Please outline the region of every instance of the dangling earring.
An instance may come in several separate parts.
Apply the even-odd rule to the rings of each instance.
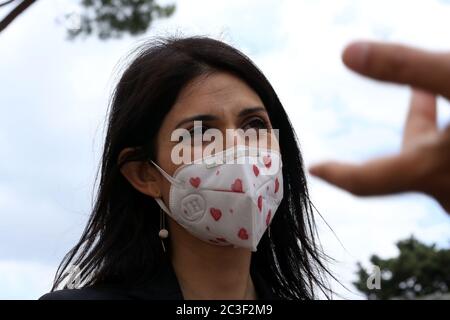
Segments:
[[[169,234],[169,233],[165,226],[165,214],[160,208],[160,227],[159,236],[161,240],[162,247],[164,252],[166,252],[166,249],[163,240],[167,238]]]
[[[268,236],[270,239],[271,235],[271,231],[270,226],[269,224],[268,231]]]

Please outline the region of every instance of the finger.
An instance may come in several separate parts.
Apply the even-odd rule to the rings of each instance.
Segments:
[[[450,100],[450,53],[435,53],[396,44],[389,44],[373,42],[356,42],[351,44],[344,50],[343,58],[344,63],[351,69],[363,75],[379,80],[411,85],[411,86],[425,89],[443,96]]]
[[[361,165],[357,165],[335,162],[328,162],[312,166],[309,171],[313,175],[326,181],[338,187],[360,196],[377,195],[381,195],[406,191],[413,189],[414,172],[413,161],[402,155],[397,156],[382,158],[370,161]]]
[[[407,147],[415,142],[420,137],[429,132],[437,132],[437,118],[436,97],[432,94],[426,91],[419,89],[413,89],[411,98],[410,107],[406,121],[403,137],[403,147]]]

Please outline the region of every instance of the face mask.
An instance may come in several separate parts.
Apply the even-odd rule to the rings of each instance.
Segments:
[[[281,156],[277,151],[256,149],[242,146],[229,149],[208,158],[178,167],[172,177],[152,161],[155,166],[171,184],[168,209],[160,197],[155,199],[163,210],[190,233],[198,238],[211,244],[224,246],[229,245],[236,247],[248,248],[255,252],[260,240],[274,216],[283,196],[283,182]]]

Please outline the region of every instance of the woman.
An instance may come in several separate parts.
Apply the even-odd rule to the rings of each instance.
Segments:
[[[273,88],[259,69],[241,52],[217,40],[199,37],[170,39],[144,45],[122,76],[115,90],[110,110],[108,127],[101,166],[100,182],[95,205],[87,226],[79,242],[66,256],[57,273],[52,291],[40,299],[314,299],[318,291],[329,293],[322,279],[327,271],[322,261],[323,257],[316,242],[314,220],[309,199],[302,159],[293,128]],[[193,223],[181,224],[176,211],[180,203],[175,182],[178,175],[195,167],[175,164],[170,156],[177,142],[171,141],[171,135],[175,129],[184,129],[195,135],[194,121],[202,120],[201,132],[211,128],[224,132],[228,129],[279,129],[279,152],[281,156],[280,179],[282,186],[275,189],[282,194],[270,215],[265,215],[267,231],[257,236],[246,230],[231,230],[228,225],[221,228],[229,237],[206,241],[204,235],[211,231],[201,218],[203,229]],[[206,195],[206,201],[242,203],[253,209],[239,216],[238,212],[217,212],[209,208],[203,216],[213,222],[225,216],[233,223],[237,219],[258,219],[259,199],[251,198],[238,182],[239,195],[224,192],[213,196]],[[72,277],[81,282],[81,288],[58,290],[73,269]],[[199,180],[193,179],[189,190],[197,191]],[[254,246],[241,245],[244,241],[252,239]],[[238,171],[250,167],[238,166]]]

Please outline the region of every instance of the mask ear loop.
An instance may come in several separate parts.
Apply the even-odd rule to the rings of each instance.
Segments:
[[[163,169],[152,160],[150,160],[150,163],[154,165],[163,176],[172,184],[178,185],[182,185],[182,183],[181,183],[175,179],[171,176]]]
[[[171,184],[180,185],[178,186],[183,185],[178,181],[176,180],[172,177],[163,169],[159,166],[152,160],[149,160],[149,163],[153,164],[158,170]],[[154,198],[155,200],[163,211],[170,215],[170,211],[169,209],[164,203],[161,198]]]
[[[160,207],[160,230],[158,234],[161,240],[162,247],[164,252],[166,252],[166,248],[164,244],[164,239],[167,239],[169,235],[169,231],[166,229],[165,220],[165,213],[170,214],[170,210],[166,206],[161,198],[155,198],[155,200],[158,204]],[[174,179],[163,169],[159,166],[152,160],[149,160],[150,163],[154,165],[167,180],[172,184],[180,185],[180,183]]]

